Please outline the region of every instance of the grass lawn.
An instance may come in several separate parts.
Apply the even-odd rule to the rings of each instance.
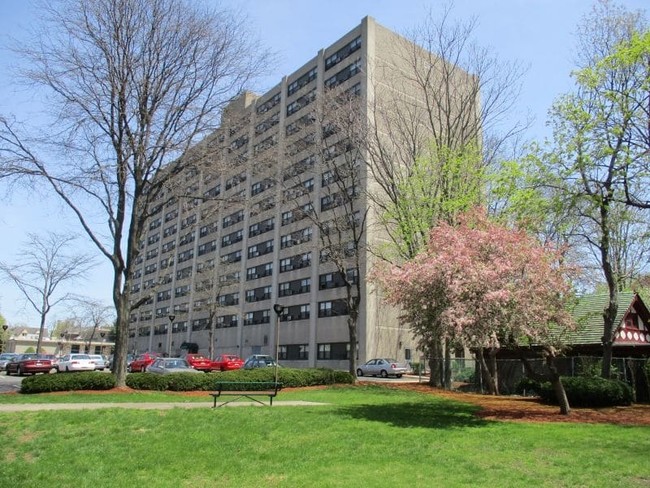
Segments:
[[[485,421],[473,416],[476,407],[413,392],[367,386],[281,392],[277,400],[303,400],[327,402],[328,406],[253,408],[142,410],[57,411],[0,413],[2,460],[0,464],[0,487],[254,487],[366,487],[452,487],[459,486],[520,487],[650,487],[650,467],[645,456],[650,450],[650,428],[640,427],[620,427],[607,425],[506,423]],[[52,396],[32,395],[18,398],[43,402],[45,398],[72,401],[116,401],[105,395],[64,395]],[[150,394],[134,394],[129,400],[155,401]],[[168,396],[157,392],[156,399]]]

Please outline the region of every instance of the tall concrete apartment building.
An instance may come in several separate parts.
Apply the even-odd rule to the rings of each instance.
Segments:
[[[202,146],[206,158],[215,162],[190,173],[179,185],[186,194],[197,194],[203,198],[177,198],[160,204],[151,218],[131,287],[133,301],[150,294],[149,300],[131,315],[129,351],[179,355],[194,343],[202,354],[234,353],[244,358],[252,354],[276,354],[276,345],[274,304],[282,305],[277,347],[281,362],[290,366],[347,369],[350,350],[345,300],[346,290],[336,270],[324,255],[320,230],[307,216],[311,211],[325,217],[336,205],[336,197],[326,188],[332,177],[317,161],[323,155],[313,148],[322,147],[333,161],[344,157],[340,134],[332,139],[313,114],[321,93],[332,88],[359,97],[360,121],[370,116],[370,106],[381,85],[386,66],[392,66],[391,73],[408,72],[409,65],[400,66],[395,51],[406,40],[367,17],[361,23],[262,96],[245,93],[224,110],[221,126]],[[355,204],[363,215],[369,209],[359,252],[358,267],[350,265],[347,274],[361,283],[357,356],[360,363],[377,356],[416,359],[416,342],[393,309],[384,305],[366,276],[373,263],[372,244],[382,240],[369,199],[363,191],[355,195]],[[213,291],[218,306],[212,325],[205,288]],[[373,185],[365,164],[358,165],[364,189]],[[287,187],[293,186],[293,197],[287,202]]]

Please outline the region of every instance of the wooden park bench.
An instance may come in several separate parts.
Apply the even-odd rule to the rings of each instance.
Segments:
[[[214,401],[213,408],[217,407],[217,399],[225,396],[234,397],[218,406],[222,406],[241,398],[245,398],[263,405],[267,404],[255,397],[264,396],[269,396],[269,406],[272,406],[273,398],[277,396],[278,392],[282,387],[282,383],[270,382],[217,382],[215,391],[210,393]]]

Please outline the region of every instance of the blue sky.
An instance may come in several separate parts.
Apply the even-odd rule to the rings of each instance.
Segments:
[[[503,61],[518,61],[528,68],[515,117],[530,112],[535,118],[535,123],[527,135],[529,139],[541,139],[548,135],[545,125],[547,111],[557,96],[571,89],[570,73],[573,67],[576,25],[592,6],[592,2],[585,0],[455,0],[454,15],[460,18],[474,16],[479,19],[475,38],[482,46],[490,48]],[[291,73],[317,54],[319,49],[330,44],[358,24],[367,14],[385,26],[398,32],[404,32],[416,25],[429,10],[438,11],[442,2],[437,0],[224,0],[222,4],[240,9],[247,15],[262,43],[278,54],[278,61],[272,74],[260,81],[260,88],[269,88],[275,85],[283,75]],[[78,232],[75,223],[60,203],[43,195],[17,189],[8,195],[6,188],[0,187],[0,261],[11,262],[24,244],[28,233],[40,234],[48,230]],[[27,40],[24,29],[40,21],[32,0],[1,0],[0,5],[0,114],[13,113],[18,119],[27,120],[41,108],[32,102],[30,91],[13,86],[9,67],[20,62],[6,48],[8,36]],[[37,325],[38,316],[26,307],[21,295],[9,284],[0,282],[0,312],[11,325],[20,324]],[[72,290],[110,304],[112,275],[105,258],[98,256],[99,265],[86,282],[75,285]],[[647,0],[626,0],[618,2],[629,9],[647,8]],[[68,309],[60,307],[50,314],[48,323],[71,316]],[[78,245],[88,251],[95,251],[81,237]]]

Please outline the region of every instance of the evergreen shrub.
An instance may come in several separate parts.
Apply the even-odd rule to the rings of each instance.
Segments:
[[[20,393],[38,393],[60,391],[89,390],[110,390],[116,386],[115,378],[112,374],[108,374],[101,372],[77,372],[73,373],[62,373],[35,375],[23,378]]]
[[[618,380],[610,380],[593,376],[582,376],[578,377],[562,377],[562,381],[570,406],[590,408],[631,405],[633,400],[632,388],[627,384]],[[544,403],[553,404],[558,404],[555,392],[550,382],[536,382],[529,379],[525,379],[520,382],[519,389],[536,392]]]

